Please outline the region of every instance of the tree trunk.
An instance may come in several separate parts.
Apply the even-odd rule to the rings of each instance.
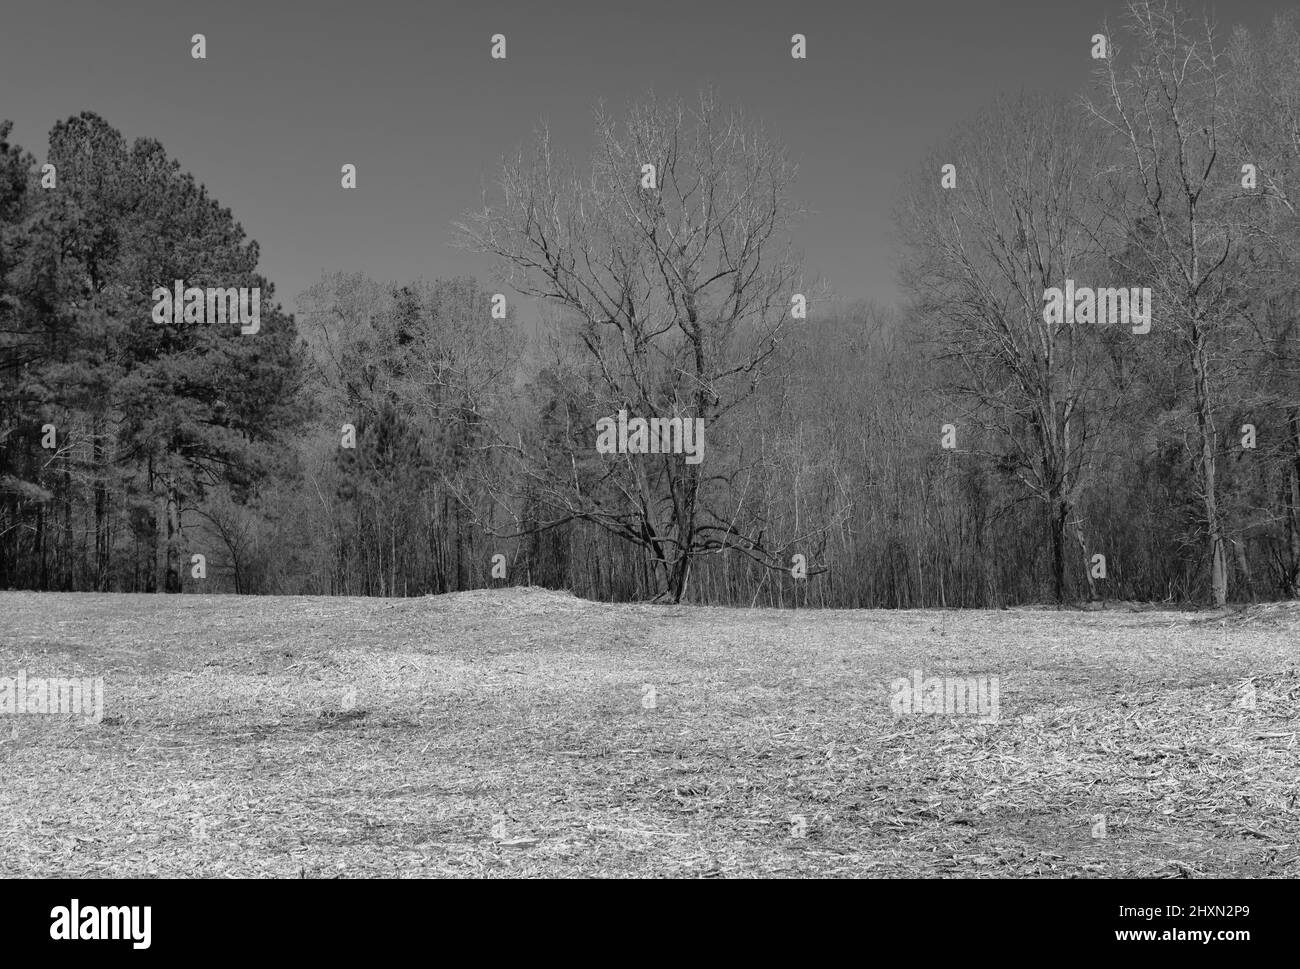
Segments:
[[[1083,565],[1083,572],[1088,590],[1088,601],[1091,602],[1099,600],[1096,584],[1092,572],[1088,547],[1083,527],[1082,518],[1076,518],[1074,522],[1074,532],[1075,538],[1081,550]]]
[[[38,584],[37,588],[41,591],[48,591],[48,571],[46,555],[46,544],[45,515],[43,506],[38,505],[36,509],[36,523],[35,548],[38,562],[37,577]]]
[[[174,484],[169,482],[167,487],[165,515],[167,532],[165,582],[165,592],[170,593],[178,593],[182,592],[181,559],[183,537],[180,512],[180,497]]]
[[[687,554],[681,554],[673,564],[670,586],[670,598],[674,604],[680,603],[685,595],[690,575],[693,557]]]
[[[1232,543],[1238,568],[1241,573],[1246,592],[1252,602],[1256,600],[1253,577],[1245,549],[1245,541],[1235,539]]]
[[[1212,601],[1216,608],[1221,608],[1226,604],[1227,584],[1225,554],[1222,529],[1217,504],[1217,474],[1215,433],[1211,414],[1208,380],[1208,364],[1204,335],[1195,327],[1192,332],[1193,349],[1192,356],[1197,421],[1200,441],[1200,466],[1210,559]]]
[[[71,474],[67,466],[70,456],[65,454],[63,460],[65,465],[62,478],[63,504],[62,514],[63,520],[63,534],[60,569],[60,583],[62,591],[72,591],[74,582],[74,569],[75,561],[73,543],[73,528],[72,519],[73,491]]]
[[[110,547],[107,523],[107,507],[108,499],[106,482],[103,473],[106,455],[103,440],[103,430],[97,418],[92,427],[92,458],[94,481],[95,580],[95,591],[107,591],[110,562]]]
[[[1049,516],[1052,521],[1052,559],[1054,598],[1059,607],[1064,601],[1065,595],[1065,560],[1064,555],[1065,535],[1068,522],[1068,502],[1057,499],[1054,508],[1049,509]]]

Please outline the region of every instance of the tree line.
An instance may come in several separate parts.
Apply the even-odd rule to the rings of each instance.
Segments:
[[[1002,97],[919,160],[895,208],[905,302],[896,308],[840,301],[807,274],[798,253],[797,166],[760,125],[706,91],[692,102],[645,99],[620,118],[597,112],[594,153],[580,165],[561,156],[544,128],[503,165],[494,196],[454,226],[457,243],[495,259],[493,283],[467,278],[387,283],[343,271],[325,276],[284,313],[241,226],[152,139],[131,143],[91,112],[55,125],[42,167],[0,127],[0,588],[406,596],[512,584],[550,585],[593,598],[840,607],[984,606],[1100,598],[1200,602],[1300,596],[1300,138],[1300,28],[1285,15],[1258,36],[1239,28],[1225,39],[1172,3],[1137,2],[1104,42],[1092,85],[1076,98]],[[678,453],[600,453],[597,423],[618,415],[704,422],[703,461]],[[151,294],[176,279],[195,287],[258,288],[264,313],[258,330],[182,312],[151,318]],[[1050,312],[1046,294],[1076,289],[1146,292],[1152,312],[1146,329],[1095,312]],[[531,327],[516,312],[524,299],[541,310]]]

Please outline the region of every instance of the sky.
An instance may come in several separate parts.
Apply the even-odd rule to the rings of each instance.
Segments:
[[[900,300],[890,212],[904,179],[944,137],[1003,92],[1080,93],[1090,81],[1090,39],[1107,18],[1118,24],[1123,4],[1096,0],[799,0],[604,0],[417,0],[312,0],[226,0],[105,3],[101,0],[0,0],[0,118],[15,122],[11,138],[42,160],[52,125],[84,110],[96,111],[128,138],[155,137],[240,223],[261,248],[261,269],[286,307],[325,272],[360,271],[382,281],[406,282],[468,273],[490,281],[491,260],[453,247],[452,222],[477,205],[502,163],[545,119],[559,150],[580,161],[589,155],[597,100],[617,111],[648,93],[691,98],[706,84],[787,146],[800,171],[792,194],[809,212],[794,233],[810,274],[823,276],[837,296],[889,304]],[[1235,22],[1258,28],[1286,6],[1282,0],[1237,0],[1210,6],[1224,32]],[[807,36],[807,60],[790,58],[790,37]],[[490,37],[505,34],[508,58],[492,60]],[[357,165],[357,189],[342,190],[340,168]],[[191,58],[191,36],[206,35],[207,59]]]

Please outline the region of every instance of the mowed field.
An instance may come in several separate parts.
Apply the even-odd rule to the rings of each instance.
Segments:
[[[0,677],[103,677],[104,720],[34,715],[0,716],[0,876],[652,876],[1295,877],[1300,875],[1300,610],[1278,605],[1220,614],[1149,611],[789,611],[599,604],[540,589],[505,589],[408,600],[0,593]],[[940,714],[893,715],[890,682],[919,670],[926,676],[999,677],[999,720]]]

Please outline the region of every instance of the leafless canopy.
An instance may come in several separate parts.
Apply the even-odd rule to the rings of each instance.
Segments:
[[[549,371],[568,389],[566,414],[536,442],[498,441],[515,470],[494,483],[527,481],[526,490],[498,488],[504,501],[517,507],[524,498],[545,511],[530,527],[546,527],[576,518],[594,522],[647,549],[664,595],[682,597],[693,555],[731,548],[764,558],[757,531],[739,524],[755,468],[744,456],[745,427],[753,427],[755,390],[783,363],[781,347],[800,273],[786,234],[796,211],[788,196],[796,170],[783,151],[737,113],[724,111],[707,91],[691,106],[650,99],[631,108],[621,124],[601,107],[596,116],[596,145],[589,170],[579,172],[556,157],[544,126],[530,147],[505,163],[498,200],[458,224],[464,245],[497,256],[501,276],[519,293],[556,308]],[[676,454],[600,458],[594,453],[595,420],[621,411],[633,416],[703,419],[707,441],[703,464],[689,464]]]

